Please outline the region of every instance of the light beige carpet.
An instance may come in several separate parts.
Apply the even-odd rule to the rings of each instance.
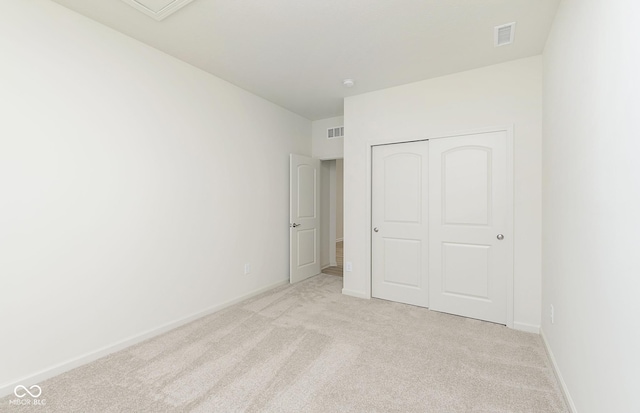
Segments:
[[[7,401],[15,396],[0,399],[0,412],[368,412],[533,412],[538,413],[567,411],[539,336],[508,329],[502,326],[434,312],[421,308],[379,300],[362,300],[341,295],[342,277],[320,275],[296,285],[279,288],[102,359],[41,383],[44,406],[10,406]]]

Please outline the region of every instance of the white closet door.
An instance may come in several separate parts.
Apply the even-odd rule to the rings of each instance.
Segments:
[[[417,142],[379,146],[373,147],[372,207],[372,296],[379,298],[426,307],[428,306],[428,161],[428,141]]]
[[[513,270],[513,248],[512,219],[513,213],[512,174],[509,136],[507,132],[494,132],[429,140],[429,206],[430,216],[429,240],[430,266],[429,271],[430,309],[503,324],[507,323],[507,294],[508,282]]]

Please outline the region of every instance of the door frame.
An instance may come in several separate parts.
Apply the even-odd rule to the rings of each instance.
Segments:
[[[329,263],[324,266],[321,260],[321,270],[337,265],[335,245],[337,243],[336,226],[337,209],[336,205],[337,201],[337,184],[336,161],[344,158],[333,158],[323,159],[319,158],[321,165],[321,170],[325,162],[333,162],[333,164],[328,166],[328,182],[324,182],[321,175],[321,211],[323,210],[322,201],[325,195],[322,192],[325,188],[327,192],[328,211],[326,212],[328,220],[328,230],[326,243],[323,243],[321,238],[321,257],[323,248],[328,248]],[[324,224],[325,213],[321,212],[321,224]]]
[[[378,146],[431,140],[495,132],[507,132],[507,153],[508,189],[507,198],[511,200],[512,208],[509,208],[507,219],[508,232],[514,235],[514,211],[515,207],[514,190],[514,124],[504,126],[488,127],[449,132],[436,133],[430,136],[415,138],[398,138],[383,142],[375,142],[371,141],[366,143],[367,155],[366,159],[367,175],[366,181],[367,194],[366,198],[369,206],[366,210],[366,218],[369,223],[369,227],[366,235],[369,248],[365,250],[366,254],[364,262],[366,266],[364,273],[368,273],[366,290],[368,299],[372,299],[372,254],[373,244],[372,231],[373,227],[372,216],[373,201],[372,197],[373,173],[373,147]],[[508,254],[512,257],[512,267],[507,279],[507,306],[506,327],[514,329],[514,282],[515,260],[514,252],[515,248],[515,236],[513,245]]]

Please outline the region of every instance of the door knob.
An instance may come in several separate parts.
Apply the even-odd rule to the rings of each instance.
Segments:
[[[299,226],[301,226],[301,224],[294,223],[290,225],[291,227],[295,228]]]
[[[502,240],[504,239],[504,235],[502,234],[498,234],[497,237],[498,240]]]
[[[375,233],[379,232],[379,230],[376,226],[373,230],[375,231],[373,232],[377,232]]]

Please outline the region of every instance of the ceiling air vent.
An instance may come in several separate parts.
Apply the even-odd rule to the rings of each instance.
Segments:
[[[494,27],[494,43],[495,47],[511,44],[514,40],[515,28],[516,23],[514,22],[507,24]]]
[[[327,138],[330,139],[336,138],[340,138],[344,137],[344,127],[342,126],[337,126],[339,127],[335,127],[329,128],[327,130]]]
[[[172,14],[194,0],[121,0],[147,15],[159,21],[160,21]]]

